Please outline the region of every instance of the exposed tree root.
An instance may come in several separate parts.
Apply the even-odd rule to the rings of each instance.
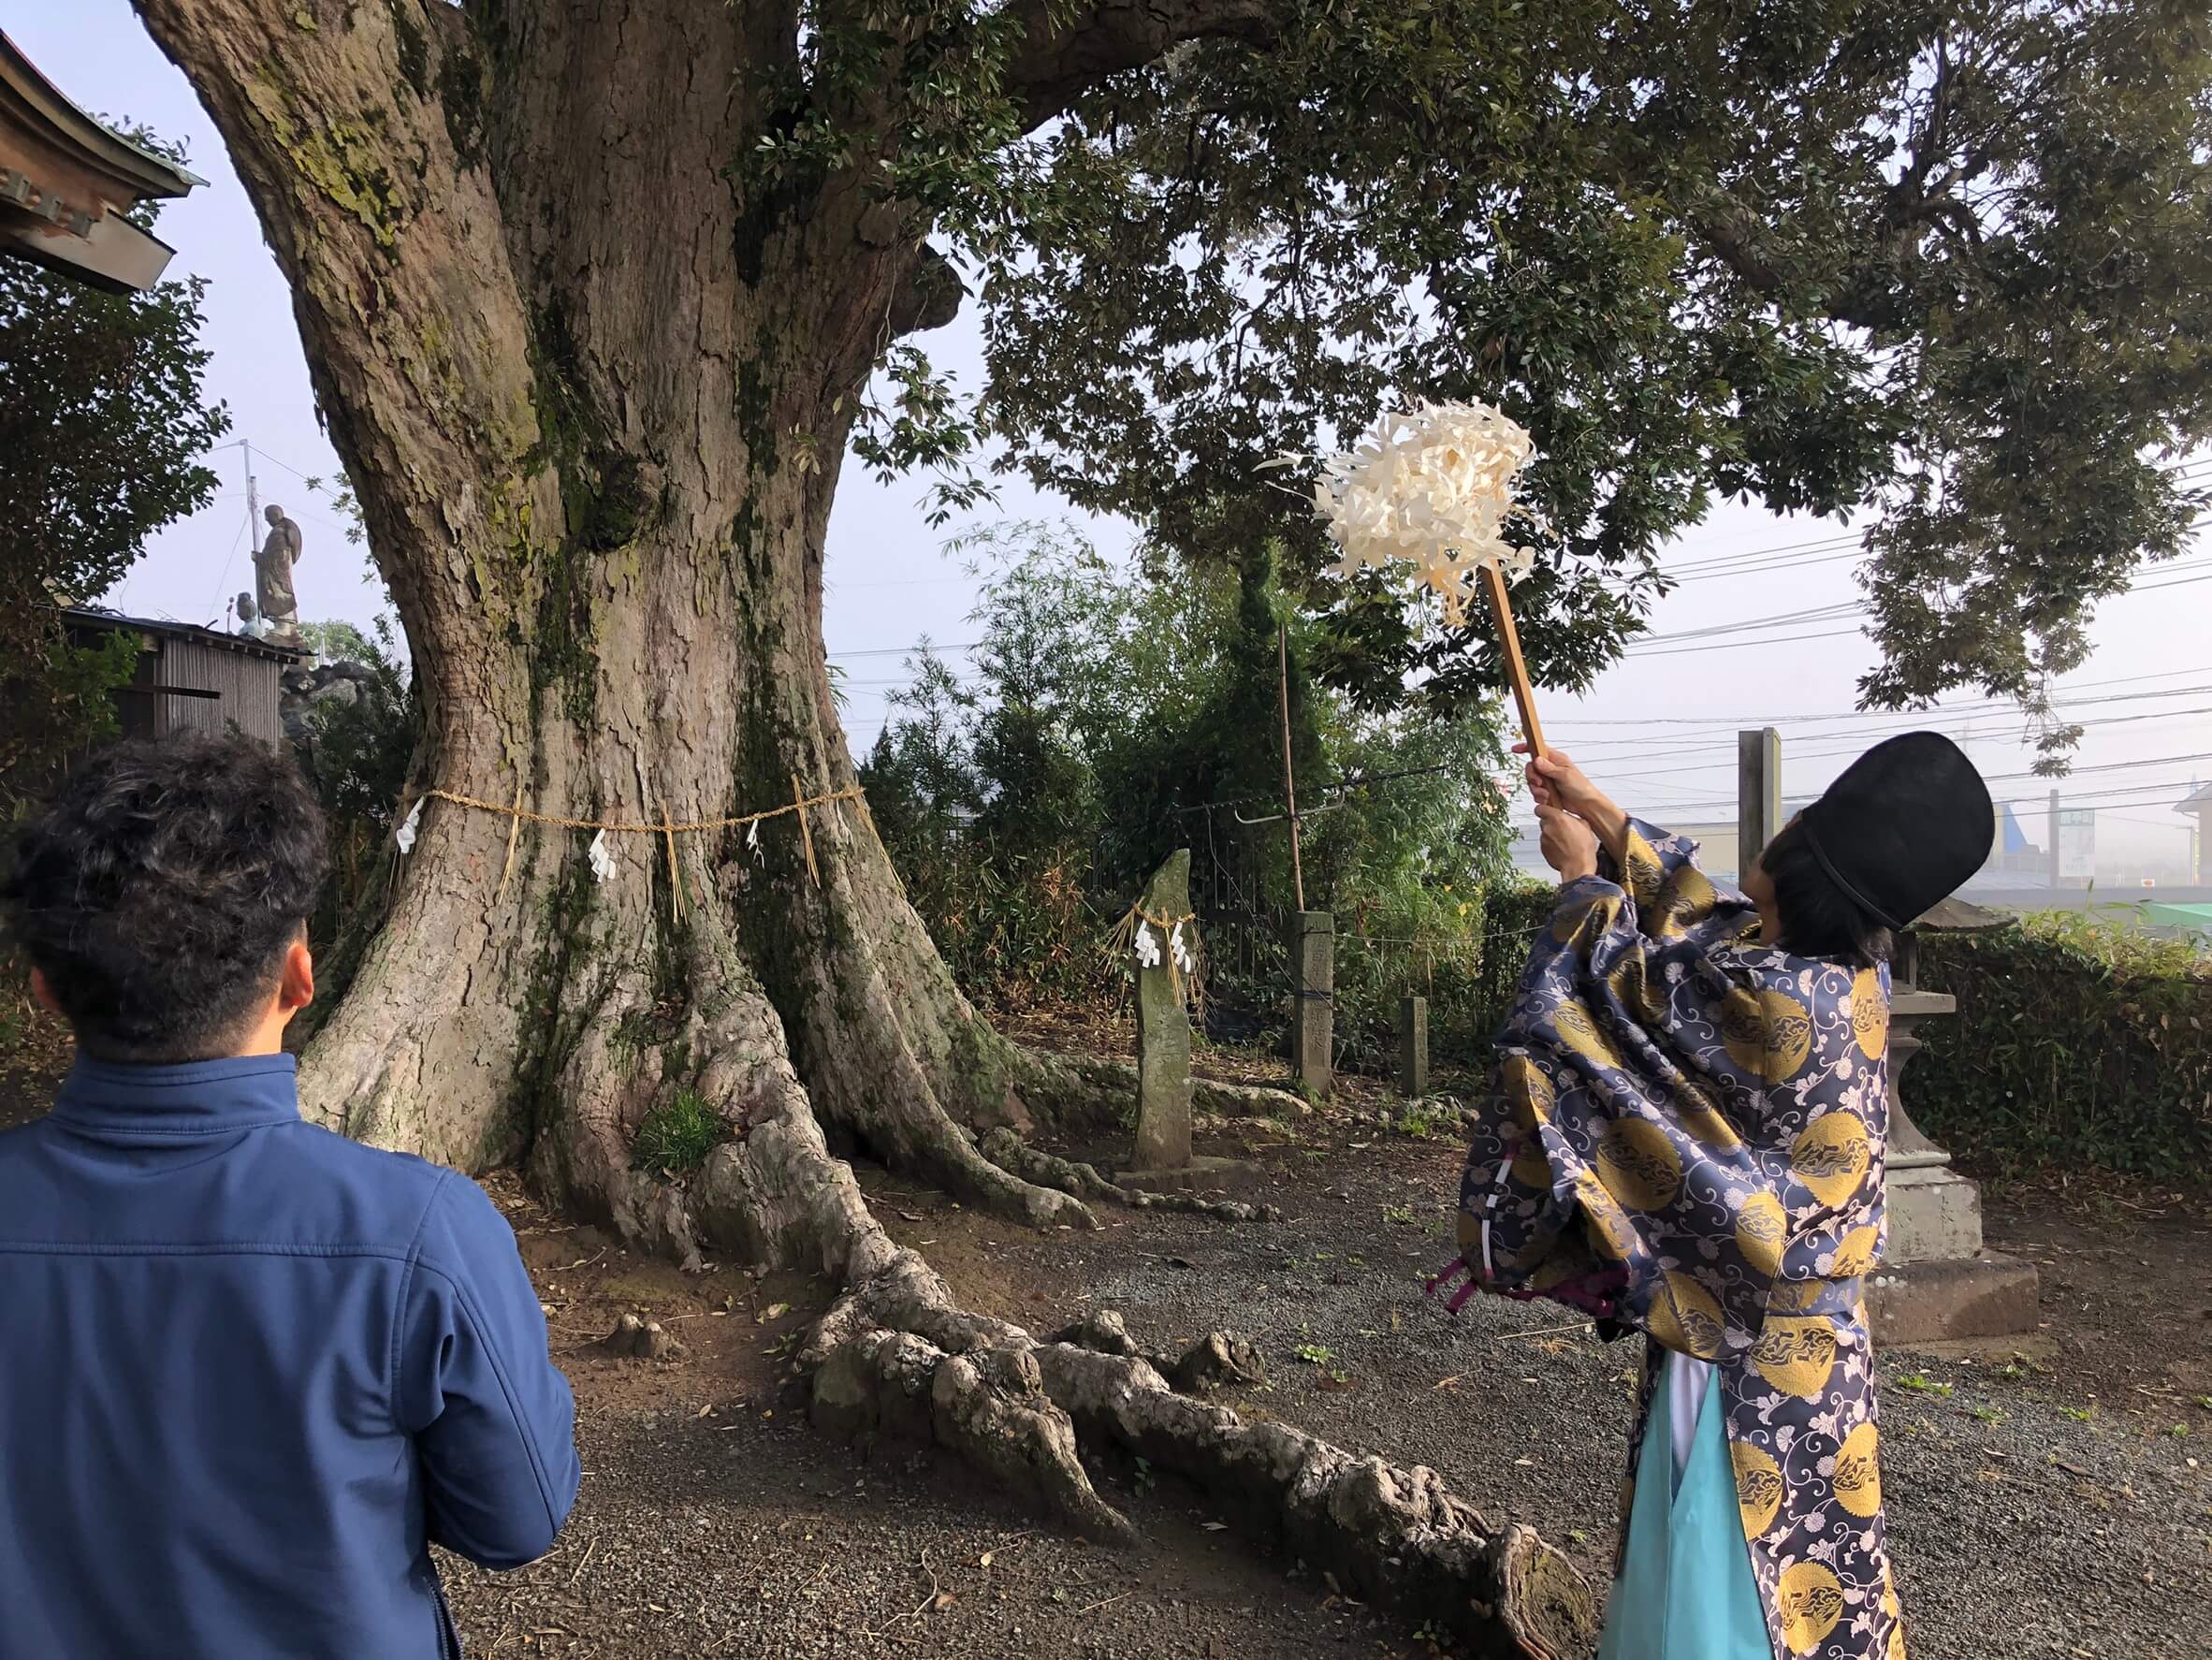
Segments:
[[[1138,1073],[1132,1063],[1110,1057],[1052,1053],[1024,1048],[1016,1051],[1023,1092],[1033,1103],[1061,1122],[1118,1123],[1137,1098]],[[1193,1077],[1191,1084],[1193,1108],[1232,1118],[1304,1116],[1312,1110],[1306,1100],[1291,1091],[1260,1085],[1242,1085]]]
[[[1597,1632],[1590,1590],[1571,1564],[1525,1527],[1497,1526],[1448,1491],[1434,1471],[1360,1458],[1279,1422],[1246,1424],[1232,1410],[1177,1392],[1147,1361],[1059,1344],[1039,1348],[1038,1364],[1048,1395],[1070,1415],[1084,1441],[1114,1445],[1190,1479],[1250,1535],[1279,1541],[1351,1594],[1420,1625],[1449,1632],[1483,1654],[1564,1656],[1585,1653]]]
[[[1230,1222],[1278,1221],[1281,1214],[1272,1205],[1212,1199],[1184,1193],[1156,1193],[1125,1187],[1103,1175],[1092,1164],[1065,1158],[1027,1145],[1012,1129],[1001,1127],[983,1138],[978,1149],[983,1157],[1029,1183],[1089,1199],[1102,1199],[1135,1209],[1150,1209],[1205,1216]]]
[[[692,1190],[703,1233],[767,1261],[823,1270],[846,1288],[797,1357],[816,1426],[858,1443],[935,1444],[954,1452],[1091,1538],[1121,1544],[1134,1536],[1129,1522],[1096,1491],[1081,1459],[1080,1445],[1118,1449],[1194,1481],[1232,1523],[1332,1574],[1346,1591],[1492,1655],[1564,1657],[1585,1652],[1595,1632],[1592,1597],[1571,1565],[1522,1527],[1499,1527],[1448,1493],[1434,1473],[1360,1458],[1278,1423],[1247,1424],[1232,1411],[1171,1387],[1167,1373],[1193,1389],[1253,1383],[1259,1362],[1248,1345],[1215,1333],[1171,1365],[1142,1352],[1118,1318],[1100,1315],[1055,1341],[1041,1341],[1016,1325],[959,1309],[944,1281],[915,1253],[896,1247],[871,1215],[847,1165],[832,1157],[794,1079],[771,1115],[754,1119],[744,1140],[718,1149]]]

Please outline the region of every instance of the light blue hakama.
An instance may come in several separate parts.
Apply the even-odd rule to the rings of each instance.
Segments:
[[[1771,1644],[1744,1536],[1718,1383],[1703,1364],[1671,1351],[1666,1354],[1638,1458],[1626,1552],[1610,1596],[1599,1660],[1773,1660]],[[1694,1432],[1677,1434],[1677,1416],[1694,1422]]]

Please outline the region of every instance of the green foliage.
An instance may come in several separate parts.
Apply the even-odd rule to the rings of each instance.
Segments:
[[[363,546],[367,539],[366,526],[359,502],[349,479],[341,473],[333,481],[313,475],[303,479],[304,488],[321,499],[344,520],[344,537],[350,545]],[[333,623],[320,626],[340,629],[351,629],[351,624]]]
[[[1929,1395],[1939,1399],[1948,1399],[1954,1394],[1954,1386],[1949,1383],[1933,1380],[1918,1371],[1900,1376],[1893,1380],[1896,1387],[1908,1392]]]
[[[1281,811],[1281,651],[1272,561],[1262,554],[1234,572],[1158,559],[1139,581],[1064,528],[1016,523],[961,543],[987,573],[974,675],[967,680],[926,653],[862,772],[872,811],[920,911],[960,979],[977,995],[1014,1005],[1041,997],[1084,1000],[1120,990],[1127,969],[1103,958],[1100,943],[1150,871],[1176,846],[1194,848],[1194,888],[1215,994],[1275,1019],[1285,985],[1279,918],[1293,907],[1285,825],[1240,823]],[[1483,894],[1505,875],[1504,806],[1488,780],[1502,765],[1493,714],[1450,721],[1364,712],[1304,674],[1300,627],[1290,633],[1291,727],[1309,825],[1303,863],[1308,906],[1337,910],[1340,928],[1442,942],[1430,966],[1471,978],[1482,961]],[[1411,968],[1391,942],[1339,968],[1339,1007],[1347,1028],[1386,1035]]]
[[[124,678],[122,643],[86,653],[69,648],[54,624],[51,604],[88,603],[110,589],[143,553],[148,537],[211,502],[219,482],[203,459],[230,424],[224,408],[204,405],[201,386],[209,355],[198,343],[205,281],[165,282],[145,294],[113,295],[12,258],[0,261],[0,521],[7,525],[7,553],[0,561],[0,808],[41,792],[66,755],[114,730],[109,689]],[[182,160],[181,153],[134,133],[138,142]],[[131,216],[148,226],[155,217],[151,203]]]
[[[2161,464],[2212,436],[2212,255],[2203,232],[2212,188],[2212,48],[2200,5],[1827,0],[1737,7],[1463,0],[1283,0],[1156,8],[910,0],[854,15],[809,5],[750,89],[761,124],[735,169],[751,244],[825,194],[865,192],[890,235],[934,236],[983,301],[989,381],[972,414],[917,357],[889,363],[897,406],[863,423],[870,463],[954,466],[983,439],[1084,508],[1132,516],[1175,550],[1235,563],[1271,533],[1286,546],[1288,589],[1332,610],[1311,661],[1339,689],[1394,705],[1415,669],[1424,702],[1480,701],[1501,683],[1488,629],[1443,630],[1392,584],[1313,585],[1326,550],[1302,502],[1256,477],[1262,460],[1332,446],[1390,403],[1419,394],[1493,400],[1532,429],[1542,458],[1534,487],[1562,541],[1517,597],[1523,640],[1547,683],[1580,689],[1641,629],[1662,545],[1729,497],[1817,517],[1871,510],[1867,576],[1885,661],[1862,692],[1886,707],[1968,685],[2036,702],[2045,680],[2081,661],[2088,611],[2146,563],[2176,553],[2199,497]]]
[[[297,632],[307,649],[324,661],[344,660],[367,663],[381,657],[392,644],[387,628],[378,631],[383,637],[382,645],[377,644],[355,623],[342,619],[298,623]]]
[[[2212,964],[2183,942],[2143,935],[2074,912],[2053,912],[1994,934],[1925,938],[1921,943],[1921,982],[1958,998],[1957,1018],[1929,1020],[1917,1028],[1927,1045],[1902,1076],[1908,1105],[1928,1133],[1972,1167],[2001,1172],[2100,1165],[2163,1179],[2203,1182],[2212,1163]]]
[[[354,702],[328,700],[315,705],[298,744],[302,765],[315,782],[327,810],[342,824],[358,825],[374,839],[388,836],[416,737],[417,719],[415,691],[393,621],[386,614],[376,619],[371,635],[344,621],[312,623],[301,628],[322,658],[357,664],[368,673]]]
[[[134,679],[140,661],[140,640],[132,630],[104,631],[91,646],[72,646],[54,613],[42,611],[32,619],[38,628],[11,630],[22,655],[8,655],[0,669],[0,818],[10,816],[50,788],[71,758],[120,734],[118,693]]]
[[[359,954],[382,919],[384,895],[392,871],[393,814],[404,787],[420,724],[416,692],[391,617],[380,614],[369,633],[343,620],[302,624],[301,633],[323,660],[356,663],[368,671],[353,703],[330,699],[314,705],[304,729],[294,735],[294,750],[321,800],[330,825],[332,869],[310,927],[323,955],[326,1008],[333,1008],[357,965]]]
[[[682,1174],[699,1169],[715,1147],[729,1138],[726,1126],[694,1089],[679,1087],[651,1109],[640,1122],[633,1141],[633,1164],[635,1169]]]

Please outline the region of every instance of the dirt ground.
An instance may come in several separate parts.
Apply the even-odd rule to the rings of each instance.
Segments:
[[[781,1389],[780,1358],[822,1301],[807,1281],[721,1267],[697,1279],[627,1256],[592,1230],[560,1228],[503,1187],[583,1406],[589,1479],[576,1522],[554,1559],[515,1577],[455,1569],[454,1591],[474,1647],[564,1654],[883,1653],[1249,1655],[1425,1653],[1428,1646],[1226,1533],[1181,1484],[1111,1462],[1097,1467],[1102,1488],[1141,1521],[1148,1543],[1131,1554],[1100,1551],[1024,1518],[933,1453],[866,1464],[812,1435]],[[1447,1254],[1445,1211],[1458,1173],[1455,1132],[1407,1135],[1360,1106],[1298,1122],[1215,1125],[1204,1150],[1250,1158],[1283,1223],[1241,1227],[1109,1210],[1101,1233],[1027,1234],[873,1170],[862,1181],[895,1237],[925,1251],[969,1305],[1043,1330],[1110,1306],[1148,1344],[1169,1348],[1220,1325],[1257,1338],[1272,1367],[1270,1385],[1229,1404],[1305,1424],[1355,1449],[1433,1465],[1485,1511],[1531,1522],[1604,1581],[1635,1354],[1540,1306],[1478,1303],[1452,1320],[1424,1295],[1423,1281]],[[1991,1243],[2043,1263],[2045,1329],[2033,1338],[1969,1354],[1885,1356],[1885,1489],[1915,1654],[1943,1660],[1986,1654],[1999,1629],[2008,1656],[2201,1657],[2212,1603],[2212,1218],[2170,1194],[2098,1183],[1991,1201]],[[625,1311],[661,1319],[691,1350],[668,1363],[609,1359],[596,1343]]]
[[[1427,1654],[1425,1642],[1222,1527],[1189,1489],[1126,1461],[1095,1461],[1094,1478],[1142,1528],[1145,1543],[1128,1552],[1095,1548],[1031,1517],[934,1452],[860,1458],[813,1434],[789,1387],[786,1356],[826,1295],[817,1283],[721,1264],[692,1277],[543,1214],[508,1177],[487,1184],[510,1218],[548,1310],[556,1356],[575,1385],[586,1477],[577,1513],[552,1556],[513,1575],[444,1565],[472,1656],[882,1655],[1255,1657]],[[1485,1512],[1532,1522],[1604,1582],[1636,1353],[1605,1346],[1564,1311],[1478,1300],[1452,1319],[1424,1295],[1423,1281],[1444,1260],[1460,1153],[1452,1125],[1399,1125],[1379,1087],[1353,1085],[1343,1100],[1302,1120],[1209,1125],[1202,1150],[1248,1158],[1282,1222],[1244,1226],[1108,1208],[1100,1233],[1033,1235],[866,1168],[861,1180],[895,1238],[924,1250],[968,1305],[1042,1330],[1110,1306],[1150,1346],[1169,1348],[1218,1325],[1254,1337],[1272,1371],[1268,1387],[1229,1401],[1242,1412],[1298,1421],[1356,1450],[1433,1466]],[[1990,1243],[2043,1266],[2043,1332],[1972,1354],[1884,1355],[1885,1490],[1914,1655],[2184,1660],[2212,1647],[2212,1211],[2201,1201],[2095,1178],[2065,1188],[1990,1193]],[[684,1351],[659,1362],[610,1356],[600,1342],[625,1312],[661,1321]],[[41,1110],[51,1071],[0,1072],[0,1125]]]

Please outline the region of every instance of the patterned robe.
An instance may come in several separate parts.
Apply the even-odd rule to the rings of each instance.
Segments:
[[[1651,1340],[1629,1457],[1632,1482],[1665,1346],[1715,1364],[1744,1529],[1775,1654],[1792,1660],[1902,1660],[1902,1623],[1885,1551],[1871,1356],[1861,1288],[1882,1247],[1889,979],[1757,945],[1754,908],[1698,871],[1691,843],[1639,823],[1632,825],[1623,881],[1589,878],[1564,887],[1549,933],[1539,936],[1513,1015],[1499,1039],[1500,1087],[1479,1117],[1462,1189],[1458,1265],[1475,1289],[1556,1299],[1646,1332]]]

